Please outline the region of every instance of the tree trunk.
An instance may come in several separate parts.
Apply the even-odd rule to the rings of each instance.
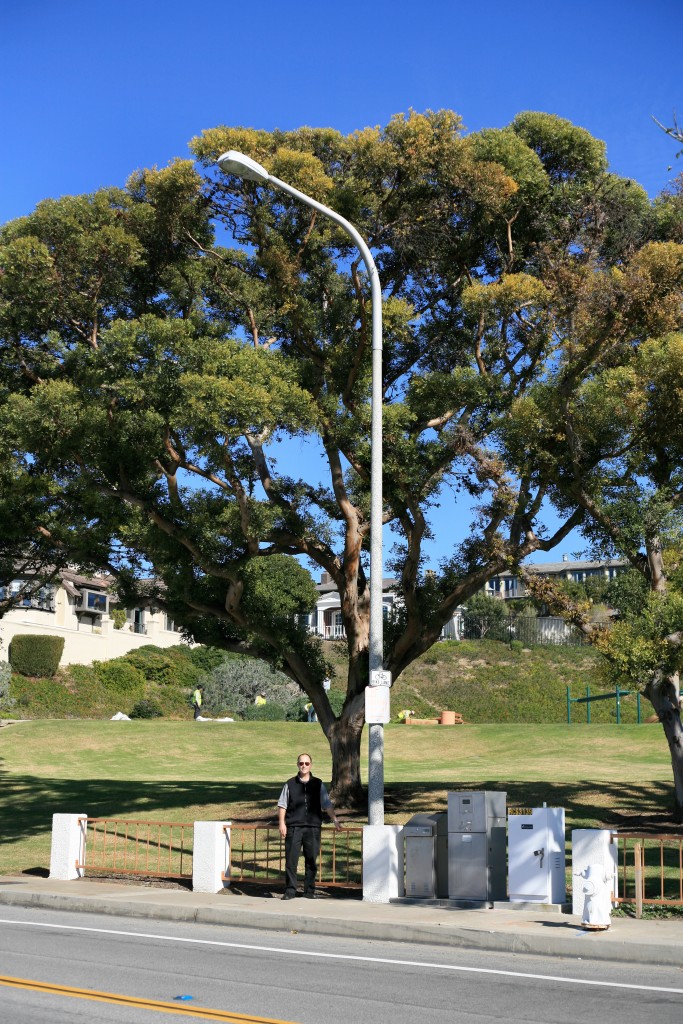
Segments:
[[[359,712],[358,705],[362,702],[357,698],[349,705],[345,706],[339,719],[334,722],[327,736],[331,752],[333,770],[330,795],[336,806],[359,810],[367,810],[367,797],[361,783],[360,765],[361,739],[364,722],[364,698]]]
[[[645,692],[662,724],[670,750],[675,790],[674,817],[675,823],[683,823],[683,729],[681,717],[679,678],[677,673],[669,677],[659,675],[647,685]]]

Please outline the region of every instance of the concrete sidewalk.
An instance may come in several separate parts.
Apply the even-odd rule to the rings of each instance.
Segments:
[[[335,897],[283,902],[277,897],[240,895],[229,890],[216,894],[200,894],[178,888],[166,888],[88,879],[60,881],[26,876],[0,876],[0,900],[5,916],[12,906],[95,913],[149,920],[182,921],[285,932],[399,942],[403,944],[438,944],[468,949],[592,959],[683,967],[683,920],[650,921],[616,918],[607,932],[584,932],[577,917],[538,907],[513,909],[508,905],[491,910],[469,910],[398,903],[382,905]]]

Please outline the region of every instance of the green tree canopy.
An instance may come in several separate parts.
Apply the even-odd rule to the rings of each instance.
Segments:
[[[282,192],[218,172],[214,161],[226,149],[239,149],[355,223],[375,254],[384,296],[384,520],[399,538],[391,559],[400,601],[386,632],[385,665],[396,676],[435,641],[456,608],[494,576],[536,551],[549,551],[579,524],[596,518],[571,477],[577,464],[592,496],[609,479],[636,422],[622,396],[637,391],[638,359],[654,366],[654,339],[681,327],[680,290],[683,247],[666,233],[669,221],[636,185],[608,173],[602,143],[560,117],[522,113],[505,129],[465,135],[456,113],[397,114],[387,125],[345,135],[330,129],[267,132],[226,126],[206,131],[191,144],[200,169],[187,161],[133,175],[125,188],[48,201],[0,232],[1,425],[9,450],[37,470],[81,519],[115,542],[109,561],[125,594],[138,590],[145,567],[154,566],[156,593],[191,630],[229,649],[266,657],[297,681],[313,702],[333,753],[333,787],[339,800],[360,799],[359,753],[367,678],[371,339],[369,290],[359,255],[340,228]],[[345,706],[335,716],[322,684],[326,670],[320,645],[291,615],[309,610],[312,597],[295,557],[329,573],[339,592],[349,655]],[[477,503],[470,535],[454,547],[434,577],[424,571],[432,504],[449,501],[456,520],[460,494]],[[322,457],[319,480],[279,470],[279,444],[314,438]],[[581,419],[582,445],[578,464],[565,422],[567,407]],[[553,500],[561,518],[553,533],[542,528],[542,511]],[[657,431],[663,419],[653,404],[649,414]],[[625,495],[623,473],[614,486]]]

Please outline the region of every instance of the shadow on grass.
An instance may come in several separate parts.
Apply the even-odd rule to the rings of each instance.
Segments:
[[[654,783],[598,783],[595,779],[568,783],[538,782],[517,782],[513,780],[494,779],[473,783],[461,781],[451,787],[441,782],[394,783],[386,787],[385,802],[386,814],[401,815],[404,821],[416,813],[447,811],[447,790],[506,790],[508,807],[527,808],[541,807],[545,803],[551,807],[564,807],[567,830],[575,828],[611,828],[626,832],[644,832],[683,835],[683,826],[674,824],[670,788]]]
[[[16,776],[0,771],[0,844],[6,844],[51,832],[53,813],[83,813],[91,817],[128,818],[148,818],[159,821],[181,821],[188,806],[196,810],[195,817],[201,820],[201,806],[211,807],[210,819],[223,817],[244,823],[277,822],[276,804],[282,786],[246,781],[237,783],[182,780],[146,782],[142,781],[63,779],[47,781],[42,777],[28,775]],[[248,815],[234,813],[234,807],[247,804],[250,809]]]
[[[206,817],[249,824],[277,823],[276,805],[282,784],[246,781],[194,781],[185,779],[149,782],[117,780],[62,779],[47,781],[43,776],[16,776],[0,770],[0,845],[51,833],[53,813],[86,813],[89,817],[136,818],[178,822],[186,820],[187,807],[197,819],[202,819],[201,807],[211,808]],[[446,811],[448,790],[506,790],[508,807],[564,806],[568,828],[601,827],[630,831],[660,832],[677,835],[683,834],[683,826],[673,825],[670,802],[670,790],[655,783],[630,784],[598,783],[594,779],[572,783],[530,782],[494,779],[475,783],[460,781],[450,786],[441,782],[404,782],[387,784],[385,795],[386,814],[405,822],[415,813]],[[364,809],[342,815],[350,823],[364,823]]]

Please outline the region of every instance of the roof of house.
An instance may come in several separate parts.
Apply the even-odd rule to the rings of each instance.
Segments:
[[[540,563],[524,566],[528,572],[546,574],[554,574],[569,571],[585,571],[593,569],[602,569],[612,567],[622,567],[628,564],[627,560],[621,559],[607,559],[603,560],[563,560],[558,562]]]
[[[315,584],[316,589],[320,595],[339,592],[336,583],[332,580],[328,580],[328,581]],[[382,583],[382,590],[384,591],[396,589],[397,583],[396,578],[383,578]]]

